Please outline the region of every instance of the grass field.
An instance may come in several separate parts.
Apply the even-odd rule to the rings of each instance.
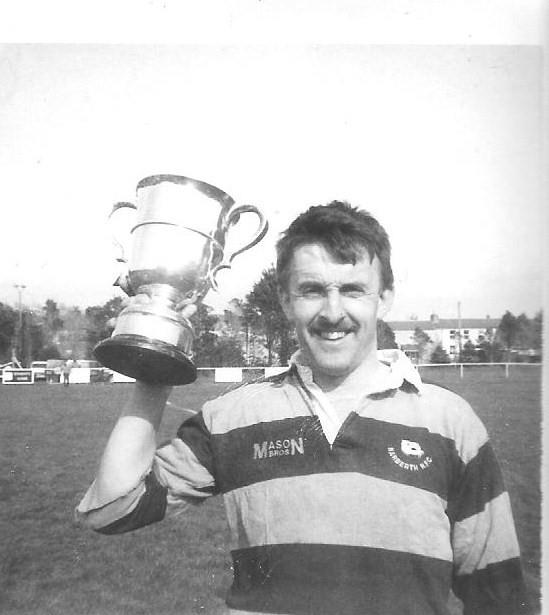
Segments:
[[[120,407],[128,396],[131,385],[74,385],[66,389],[58,385],[0,385],[0,453],[3,471],[0,480],[2,554],[0,560],[0,612],[4,615],[175,615],[203,613],[215,615],[225,612],[223,599],[232,575],[226,546],[228,537],[221,499],[216,498],[185,516],[121,536],[107,537],[78,529],[72,523],[72,510],[91,481],[101,451]],[[512,371],[508,380],[500,371],[466,371],[463,381],[454,372],[429,370],[422,377],[448,386],[472,402],[491,434],[509,488],[523,556],[524,568],[531,599],[539,613],[540,547],[540,462],[541,438],[540,369]],[[177,407],[199,408],[202,402],[222,392],[226,386],[203,382],[174,390],[159,438],[170,437],[185,415]]]

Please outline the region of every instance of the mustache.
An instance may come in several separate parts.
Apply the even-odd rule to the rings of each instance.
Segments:
[[[352,332],[356,331],[357,327],[351,322],[344,318],[336,322],[331,322],[324,319],[313,322],[309,328],[311,332],[316,334],[337,332],[341,331],[348,332]]]

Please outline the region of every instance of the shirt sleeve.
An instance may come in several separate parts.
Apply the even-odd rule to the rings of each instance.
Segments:
[[[463,464],[458,472],[448,505],[448,514],[452,523],[452,543],[454,555],[454,592],[463,602],[465,615],[524,615],[530,612],[527,605],[526,592],[521,569],[519,548],[508,494],[506,490],[499,464],[483,425],[476,416],[472,416],[463,432],[460,454]]]
[[[210,496],[218,493],[214,477],[215,471],[211,444],[210,433],[204,422],[203,414],[199,413],[183,423],[180,427],[175,438],[157,450],[154,460],[152,469],[159,483],[166,488],[167,508],[167,513],[176,513],[183,509],[190,503],[200,503]]]
[[[191,504],[198,504],[217,492],[213,475],[213,463],[210,444],[210,434],[200,413],[182,423],[175,438],[159,447],[149,470],[128,493],[110,502],[99,502],[96,497],[93,483],[76,509],[76,520],[81,524],[101,533],[108,534],[116,534],[131,531],[161,520],[167,515],[180,513]]]

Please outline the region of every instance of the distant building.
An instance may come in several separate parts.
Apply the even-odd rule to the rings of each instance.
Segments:
[[[431,350],[439,343],[452,360],[456,360],[462,347],[468,341],[476,345],[485,340],[493,341],[500,319],[495,319],[488,316],[484,318],[439,318],[437,314],[432,314],[429,320],[412,319],[404,321],[388,321],[387,323],[394,331],[396,343],[413,360],[418,361],[420,353],[415,334],[417,327],[427,334],[431,341],[429,345]]]

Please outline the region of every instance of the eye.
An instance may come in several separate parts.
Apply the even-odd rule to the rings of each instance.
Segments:
[[[305,284],[299,288],[299,295],[305,298],[311,298],[309,299],[319,298],[324,295],[324,288],[319,284]]]
[[[354,284],[347,284],[342,286],[340,290],[341,294],[347,297],[352,298],[359,298],[367,294],[367,290],[363,286]]]

